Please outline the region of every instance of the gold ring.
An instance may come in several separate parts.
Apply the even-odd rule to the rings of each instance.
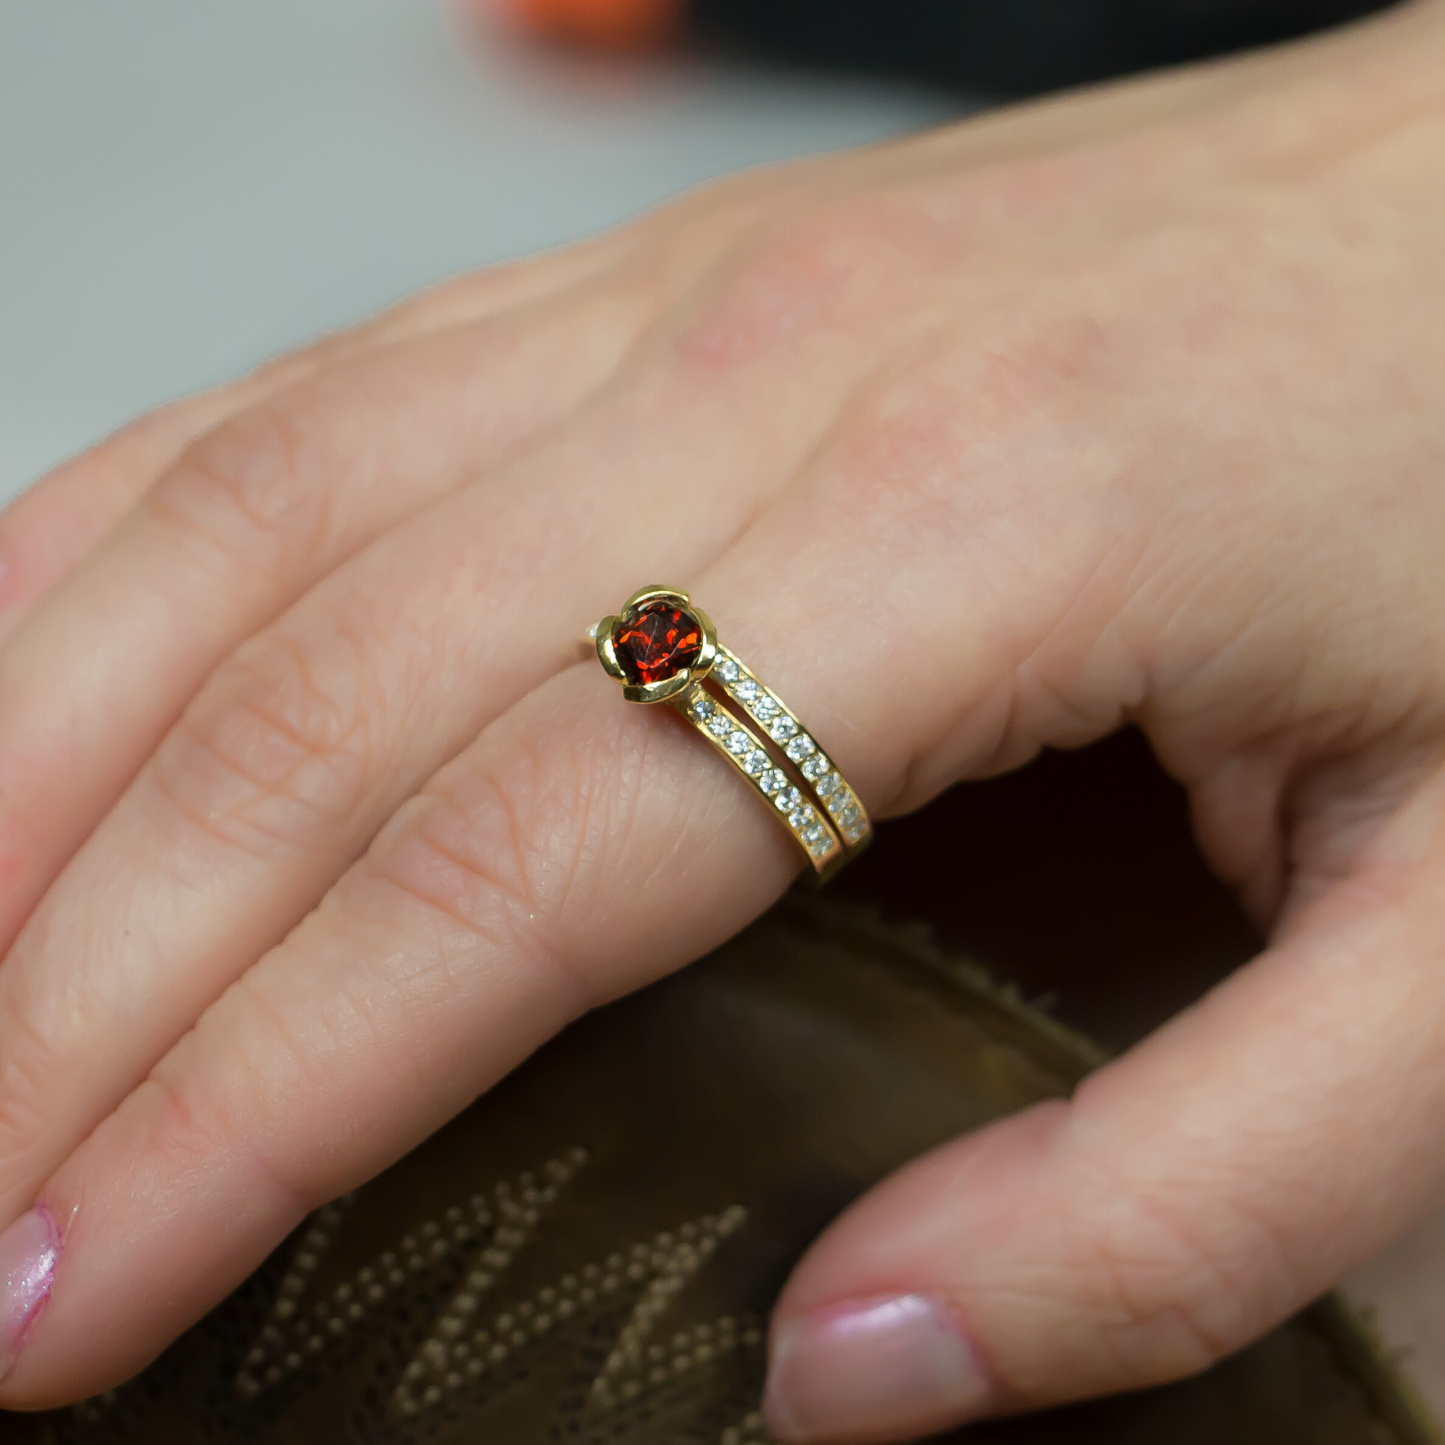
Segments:
[[[588,632],[603,668],[622,686],[625,699],[639,704],[669,703],[741,773],[782,823],[807,858],[817,882],[823,882],[867,846],[874,830],[860,799],[797,717],[736,655],[718,641],[714,624],[684,591],[652,585],[633,593],[618,614],[606,617]]]

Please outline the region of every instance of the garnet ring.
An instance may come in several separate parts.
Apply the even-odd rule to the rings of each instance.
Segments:
[[[872,826],[861,801],[796,716],[736,655],[718,641],[713,623],[685,592],[654,585],[632,594],[618,615],[605,617],[590,633],[603,668],[622,685],[625,699],[642,704],[669,703],[719,751],[766,801],[806,856],[819,883],[856,855],[872,837]]]

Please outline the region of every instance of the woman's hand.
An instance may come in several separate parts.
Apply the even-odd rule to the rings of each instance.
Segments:
[[[1445,1188],[1445,43],[1439,0],[1297,48],[1004,113],[906,143],[732,180],[597,242],[458,282],[222,392],[172,406],[46,479],[0,521],[6,584],[0,695],[0,1210],[5,1405],[37,1406],[99,1389],[133,1372],[241,1279],[308,1210],[393,1161],[581,1011],[695,958],[769,904],[798,867],[790,841],[727,767],[665,711],[630,708],[576,642],[583,627],[653,579],[686,586],[810,724],[877,816],[912,809],[946,786],[1137,721],[1192,797],[1202,847],[1275,934],[1257,962],[1078,1091],[934,1153],[851,1209],[803,1263],[778,1308],[768,1411],[778,1434],[868,1440],[1193,1371],[1265,1329],[1397,1232]]]

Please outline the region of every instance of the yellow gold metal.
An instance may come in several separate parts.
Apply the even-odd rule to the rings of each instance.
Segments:
[[[626,684],[626,676],[615,654],[612,633],[618,620],[617,616],[607,616],[599,623],[594,638],[597,655],[605,670],[617,681]]]
[[[736,655],[719,643],[713,621],[681,590],[655,585],[635,591],[618,614],[603,618],[591,635],[598,658],[607,673],[620,683],[628,702],[670,704],[731,762],[778,817],[810,863],[813,881],[823,882],[871,842],[873,828],[861,801],[791,710]],[[694,664],[659,683],[631,684],[616,655],[613,639],[621,622],[636,608],[661,600],[696,617],[704,643]]]

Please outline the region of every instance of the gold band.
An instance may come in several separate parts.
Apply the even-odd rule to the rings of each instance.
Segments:
[[[873,827],[859,798],[793,712],[734,653],[719,643],[711,620],[680,590],[656,586],[634,592],[618,614],[604,618],[590,633],[603,668],[622,685],[628,700],[644,704],[667,702],[689,721],[743,776],[777,816],[807,858],[817,882],[825,881],[871,841]]]

